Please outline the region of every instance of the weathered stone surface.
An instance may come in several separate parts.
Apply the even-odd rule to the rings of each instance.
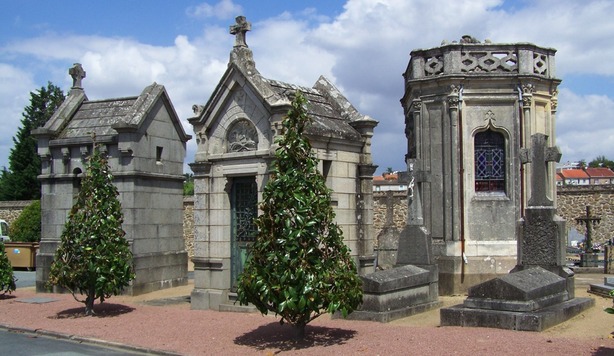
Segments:
[[[511,311],[467,308],[461,305],[441,309],[440,314],[440,320],[441,326],[486,327],[521,331],[541,331],[558,324],[575,316],[594,305],[594,299],[588,298],[576,298],[534,311],[528,312],[515,312]]]

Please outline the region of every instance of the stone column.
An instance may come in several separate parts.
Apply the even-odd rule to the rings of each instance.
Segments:
[[[451,227],[451,240],[458,241],[462,230],[461,226],[464,222],[460,220],[460,212],[462,207],[460,205],[460,169],[459,164],[463,158],[460,156],[459,131],[459,106],[461,85],[451,85],[451,93],[447,96],[448,102],[448,108],[450,120],[450,164],[451,168],[449,178],[450,182],[449,187],[451,191],[446,194],[451,200],[450,204],[451,214],[450,229]]]

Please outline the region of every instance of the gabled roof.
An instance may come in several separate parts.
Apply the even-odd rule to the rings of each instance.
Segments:
[[[169,113],[171,119],[181,141],[186,142],[192,137],[186,134],[164,87],[154,82],[145,88],[139,96],[100,100],[89,100],[81,88],[73,88],[65,101],[58,109],[42,129],[38,129],[35,134],[49,135],[52,140],[68,140],[89,137],[93,134],[102,141],[118,134],[118,130],[127,128],[138,129],[142,124],[158,100],[162,100]]]
[[[584,170],[580,169],[564,169],[559,172],[561,176],[565,179],[589,179],[588,175]]]
[[[598,167],[600,168],[586,168],[585,170],[589,177],[594,178],[610,178],[614,179],[614,172],[608,168],[602,167]]]
[[[198,123],[206,126],[210,125],[212,118],[216,116],[215,111],[222,107],[221,102],[225,100],[234,83],[245,82],[250,85],[270,114],[287,112],[290,108],[292,99],[296,91],[300,91],[308,101],[308,114],[313,120],[312,124],[307,128],[307,134],[352,141],[362,141],[362,136],[351,124],[376,126],[378,122],[368,116],[360,114],[354,107],[329,80],[322,76],[318,79],[312,88],[305,87],[270,79],[264,78],[255,67],[251,50],[246,46],[233,48],[228,67],[206,104],[201,108],[196,107],[196,116],[188,120],[194,125]]]

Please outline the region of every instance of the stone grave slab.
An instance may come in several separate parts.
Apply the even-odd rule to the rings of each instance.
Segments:
[[[407,265],[377,272],[362,277],[363,281],[363,303],[360,308],[349,315],[347,319],[386,322],[426,311],[441,306],[441,302],[437,298],[437,269],[431,270],[412,265]]]

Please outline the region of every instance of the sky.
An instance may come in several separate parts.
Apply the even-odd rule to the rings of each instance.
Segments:
[[[528,42],[556,49],[556,76],[561,79],[556,120],[556,142],[563,154],[562,162],[583,160],[590,161],[601,154],[614,160],[614,66],[610,59],[614,58],[614,1],[568,0],[268,0],[232,0],[184,1],[150,0],[63,1],[31,0],[16,1],[0,0],[0,123],[0,168],[8,166],[8,157],[25,108],[30,103],[30,94],[51,82],[68,92],[73,82],[67,71],[75,63],[81,63],[87,74],[82,86],[90,100],[139,95],[144,88],[154,82],[164,85],[187,133],[193,135],[193,128],[188,122],[194,104],[204,105],[226,69],[234,41],[228,30],[237,15],[245,15],[253,30],[247,33],[247,43],[253,53],[257,68],[264,77],[309,87],[322,75],[330,79],[360,112],[379,121],[372,141],[373,159],[380,173],[388,169],[405,170],[406,143],[403,110],[400,103],[404,88],[402,74],[407,67],[412,49],[438,47],[444,41],[458,41],[464,34],[498,43]],[[187,164],[194,161],[196,145],[193,138],[188,144],[185,172],[190,172]]]

